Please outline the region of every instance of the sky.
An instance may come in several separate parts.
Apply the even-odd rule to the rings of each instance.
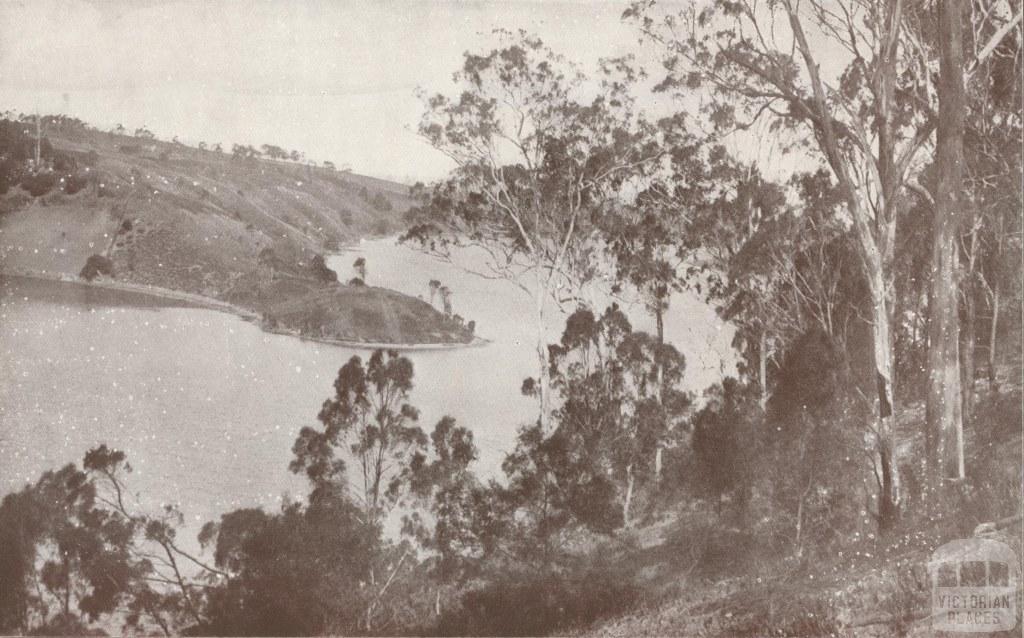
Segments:
[[[415,91],[452,92],[452,77],[466,50],[485,51],[495,47],[494,28],[522,29],[540,36],[548,45],[588,70],[598,58],[637,52],[637,31],[620,20],[626,1],[412,1],[350,2],[319,0],[169,0],[0,0],[0,110],[68,114],[104,130],[120,124],[131,130],[144,125],[164,140],[176,136],[185,143],[272,144],[305,152],[308,158],[350,167],[356,172],[408,182],[440,178],[451,165],[414,133],[424,108]]]

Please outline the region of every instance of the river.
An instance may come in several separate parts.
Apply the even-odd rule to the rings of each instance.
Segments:
[[[300,427],[315,424],[320,405],[330,395],[337,370],[353,353],[366,357],[369,351],[323,344],[263,332],[255,325],[227,313],[188,307],[132,293],[29,279],[7,278],[0,281],[0,495],[36,480],[41,472],[80,459],[87,449],[102,442],[126,452],[133,469],[128,482],[146,509],[173,502],[184,511],[189,529],[239,506],[276,506],[287,493],[296,498],[306,492],[304,482],[287,471],[293,441]],[[427,432],[446,413],[472,429],[480,454],[476,470],[486,476],[499,476],[501,459],[513,444],[517,428],[532,417],[534,404],[519,394],[522,378],[535,373],[533,306],[526,294],[507,282],[483,279],[397,244],[393,239],[369,241],[328,261],[344,280],[350,278],[355,255],[366,257],[368,283],[427,298],[429,279],[438,279],[452,290],[454,311],[477,324],[477,334],[490,341],[482,347],[408,351],[416,370],[411,402],[421,410],[421,424]],[[731,333],[708,307],[688,295],[673,300],[665,334],[687,357],[687,386],[698,391],[734,367],[729,347]],[[640,328],[650,329],[652,323],[640,312],[632,312]],[[560,319],[550,325],[550,339],[558,338]]]

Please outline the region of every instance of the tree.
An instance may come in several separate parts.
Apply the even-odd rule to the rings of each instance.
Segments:
[[[970,29],[965,30],[965,47],[975,50],[976,69],[967,73],[967,107],[964,141],[964,217],[961,221],[961,252],[965,265],[962,277],[963,325],[961,344],[962,383],[964,394],[964,424],[969,425],[974,383],[974,345],[976,338],[976,298],[990,310],[987,328],[988,373],[990,386],[996,387],[995,342],[1001,316],[1006,306],[1006,293],[1021,288],[1015,281],[1019,276],[1018,250],[1021,204],[1021,121],[1019,108],[1022,86],[1019,68],[1022,44],[1019,18],[1005,12],[1013,7],[971,5]],[[992,54],[983,58],[981,47],[992,47]],[[995,41],[994,36],[1006,32],[1002,39]]]
[[[798,3],[788,0],[763,6],[744,0],[720,4],[704,10],[688,9],[678,16],[655,17],[648,2],[636,3],[625,13],[649,36],[666,46],[668,75],[661,87],[688,91],[708,85],[717,97],[709,108],[709,118],[721,129],[744,129],[766,112],[784,126],[809,128],[814,138],[807,148],[830,167],[851,217],[864,279],[870,294],[877,413],[875,448],[879,479],[879,526],[888,530],[898,517],[900,497],[893,437],[893,266],[896,220],[908,174],[916,166],[920,152],[934,131],[927,60],[914,27],[915,16],[895,0],[834,5],[824,2]],[[844,68],[832,77],[822,75],[823,45],[830,51],[844,51]]]
[[[424,452],[417,452],[408,467],[406,476],[411,494],[427,507],[434,520],[433,529],[428,532],[418,525],[418,517],[406,517],[406,528],[418,528],[420,542],[428,550],[437,554],[433,570],[439,586],[435,595],[434,614],[441,615],[441,589],[463,580],[476,571],[476,561],[484,555],[484,548],[476,528],[480,510],[491,507],[485,491],[468,467],[478,457],[471,430],[458,426],[452,417],[445,416],[437,423],[431,436],[433,455],[430,461]]]
[[[708,403],[694,416],[692,446],[702,489],[720,506],[723,496],[731,496],[736,504],[742,508],[747,502],[755,470],[753,462],[754,455],[752,442],[756,437],[756,417],[752,410],[754,405],[747,387],[732,378],[726,378],[722,383],[708,390]]]
[[[437,294],[441,288],[441,282],[436,279],[431,279],[428,284],[429,292],[429,303],[433,306],[434,299]]]
[[[446,286],[442,286],[439,291],[443,307],[444,314],[449,317],[452,315],[452,305],[451,301],[452,297],[452,290]]]
[[[318,418],[324,428],[303,427],[293,447],[294,457],[289,467],[294,472],[304,472],[311,483],[310,504],[337,502],[347,502],[346,463],[337,454],[346,450],[356,464],[361,489],[354,500],[360,511],[358,519],[364,530],[366,548],[378,546],[383,520],[408,488],[408,467],[427,446],[427,436],[416,424],[419,412],[406,402],[412,386],[413,368],[411,361],[393,351],[375,350],[365,368],[359,356],[353,356],[339,371],[335,384],[335,396],[325,401]],[[411,547],[385,548],[369,560],[368,577],[370,588],[363,600],[360,616],[362,628],[371,632],[384,597],[407,558],[412,555]]]
[[[311,267],[317,279],[322,282],[327,283],[336,283],[338,279],[337,273],[327,266],[323,256],[316,254],[311,261]]]
[[[270,144],[263,144],[261,148],[264,155],[272,159],[288,159],[289,153],[280,147]]]
[[[339,371],[334,384],[335,396],[325,401],[318,417],[323,429],[304,427],[295,441],[290,469],[294,472],[304,472],[314,487],[311,498],[345,489],[345,464],[338,451],[348,452],[355,461],[361,484],[357,502],[361,508],[363,524],[375,530],[400,495],[401,484],[397,479],[414,454],[426,446],[426,436],[416,424],[419,412],[406,402],[412,386],[413,366],[410,360],[394,351],[375,350],[365,368],[359,356],[353,356]]]
[[[294,503],[284,505],[279,513],[270,514],[258,509],[240,509],[223,515],[218,522],[205,525],[200,535],[202,544],[213,547],[216,566],[232,575],[227,582],[209,592],[206,619],[195,630],[206,635],[297,635],[354,634],[363,628],[364,612],[372,594],[367,586],[373,565],[381,558],[377,539],[366,534],[357,509],[339,494],[316,498],[306,508]]]
[[[646,130],[632,111],[626,89],[629,83],[612,76],[626,65],[608,64],[598,97],[584,102],[584,77],[535,37],[499,31],[504,45],[484,55],[466,54],[462,68],[454,75],[462,91],[457,97],[431,96],[419,130],[429,143],[454,161],[457,166],[448,178],[435,185],[407,215],[412,227],[405,237],[436,257],[454,262],[457,249],[471,247],[489,257],[481,276],[509,280],[533,299],[536,323],[539,388],[539,421],[547,426],[550,407],[547,385],[546,319],[551,301],[580,303],[582,287],[594,279],[595,221],[606,203],[617,197],[627,174],[635,165],[653,161],[660,153],[653,143],[643,143],[638,130]]]
[[[353,268],[355,272],[357,277],[358,277],[365,282],[366,280],[367,266],[366,261],[364,257],[358,257],[353,263]]]
[[[658,462],[657,451],[669,440],[689,405],[689,398],[679,387],[685,367],[684,358],[675,348],[644,332],[634,332],[623,312],[613,305],[598,318],[588,309],[577,310],[567,320],[560,343],[549,346],[552,387],[562,401],[554,413],[555,430],[547,440],[535,437],[528,429],[505,465],[522,489],[532,484],[533,498],[551,501],[581,523],[601,531],[632,525],[636,494],[654,477]],[[531,379],[524,383],[524,393],[533,394],[536,386]],[[536,468],[537,476],[529,468]]]
[[[959,354],[960,342],[956,276],[959,269],[958,242],[963,206],[963,136],[966,105],[963,72],[962,4],[946,0],[940,0],[936,3],[940,60],[938,91],[939,107],[936,146],[937,185],[934,201],[933,257],[929,307],[928,391],[926,409],[926,436],[930,486],[934,489],[939,487],[944,479],[961,479],[965,477],[963,450],[963,409]]]
[[[187,562],[199,569],[199,577],[227,575],[211,568],[175,544],[176,529],[181,522],[180,513],[170,508],[155,516],[130,512],[123,474],[131,470],[123,453],[103,445],[86,452],[81,470],[70,464],[56,471],[46,471],[36,483],[4,498],[0,509],[0,629],[50,634],[61,633],[83,634],[91,631],[89,623],[116,616],[125,622],[125,628],[151,632],[157,626],[166,636],[200,620],[200,600],[203,588],[180,567]]]

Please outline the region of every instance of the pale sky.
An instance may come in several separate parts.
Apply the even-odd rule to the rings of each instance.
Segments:
[[[464,50],[485,51],[494,47],[493,28],[526,29],[589,71],[599,57],[637,52],[637,32],[619,20],[626,0],[561,2],[508,1],[496,2],[349,2],[318,0],[261,1],[249,0],[123,0],[0,0],[0,110],[69,114],[105,130],[119,123],[132,130],[144,124],[163,140],[176,135],[184,142],[272,144],[303,151],[312,159],[350,166],[356,172],[410,181],[436,179],[450,168],[446,161],[413,133],[423,110],[414,90],[451,92],[451,73],[459,67]]]

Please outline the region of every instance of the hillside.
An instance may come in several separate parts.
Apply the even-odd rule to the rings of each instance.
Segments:
[[[951,489],[931,514],[920,512],[905,517],[887,536],[871,534],[843,538],[837,546],[801,555],[775,553],[753,542],[752,523],[707,531],[712,512],[698,508],[680,511],[638,529],[620,544],[625,549],[610,559],[639,572],[640,602],[630,610],[573,632],[580,636],[610,637],[669,636],[848,636],[852,638],[892,636],[934,636],[930,622],[931,588],[927,567],[932,551],[948,541],[975,537],[992,538],[1008,544],[1019,558],[1022,554],[1021,497],[1022,404],[1020,334],[1016,330],[1008,336],[1008,360],[1000,369],[998,389],[978,382],[977,430],[967,433],[966,448],[969,482],[976,487]],[[905,455],[922,455],[924,405],[915,403],[905,408],[900,425]],[[1021,635],[1018,630],[984,635]]]
[[[470,333],[420,301],[382,289],[339,284],[323,266],[322,256],[362,237],[389,235],[401,230],[402,214],[411,205],[404,185],[324,168],[190,147],[179,144],[91,130],[76,120],[47,117],[40,172],[33,171],[34,138],[26,123],[3,121],[0,152],[7,174],[0,186],[0,271],[66,278],[78,277],[91,256],[100,267],[88,275],[104,280],[181,291],[234,304],[259,315],[273,329],[317,338],[396,343],[442,343],[471,341]]]

